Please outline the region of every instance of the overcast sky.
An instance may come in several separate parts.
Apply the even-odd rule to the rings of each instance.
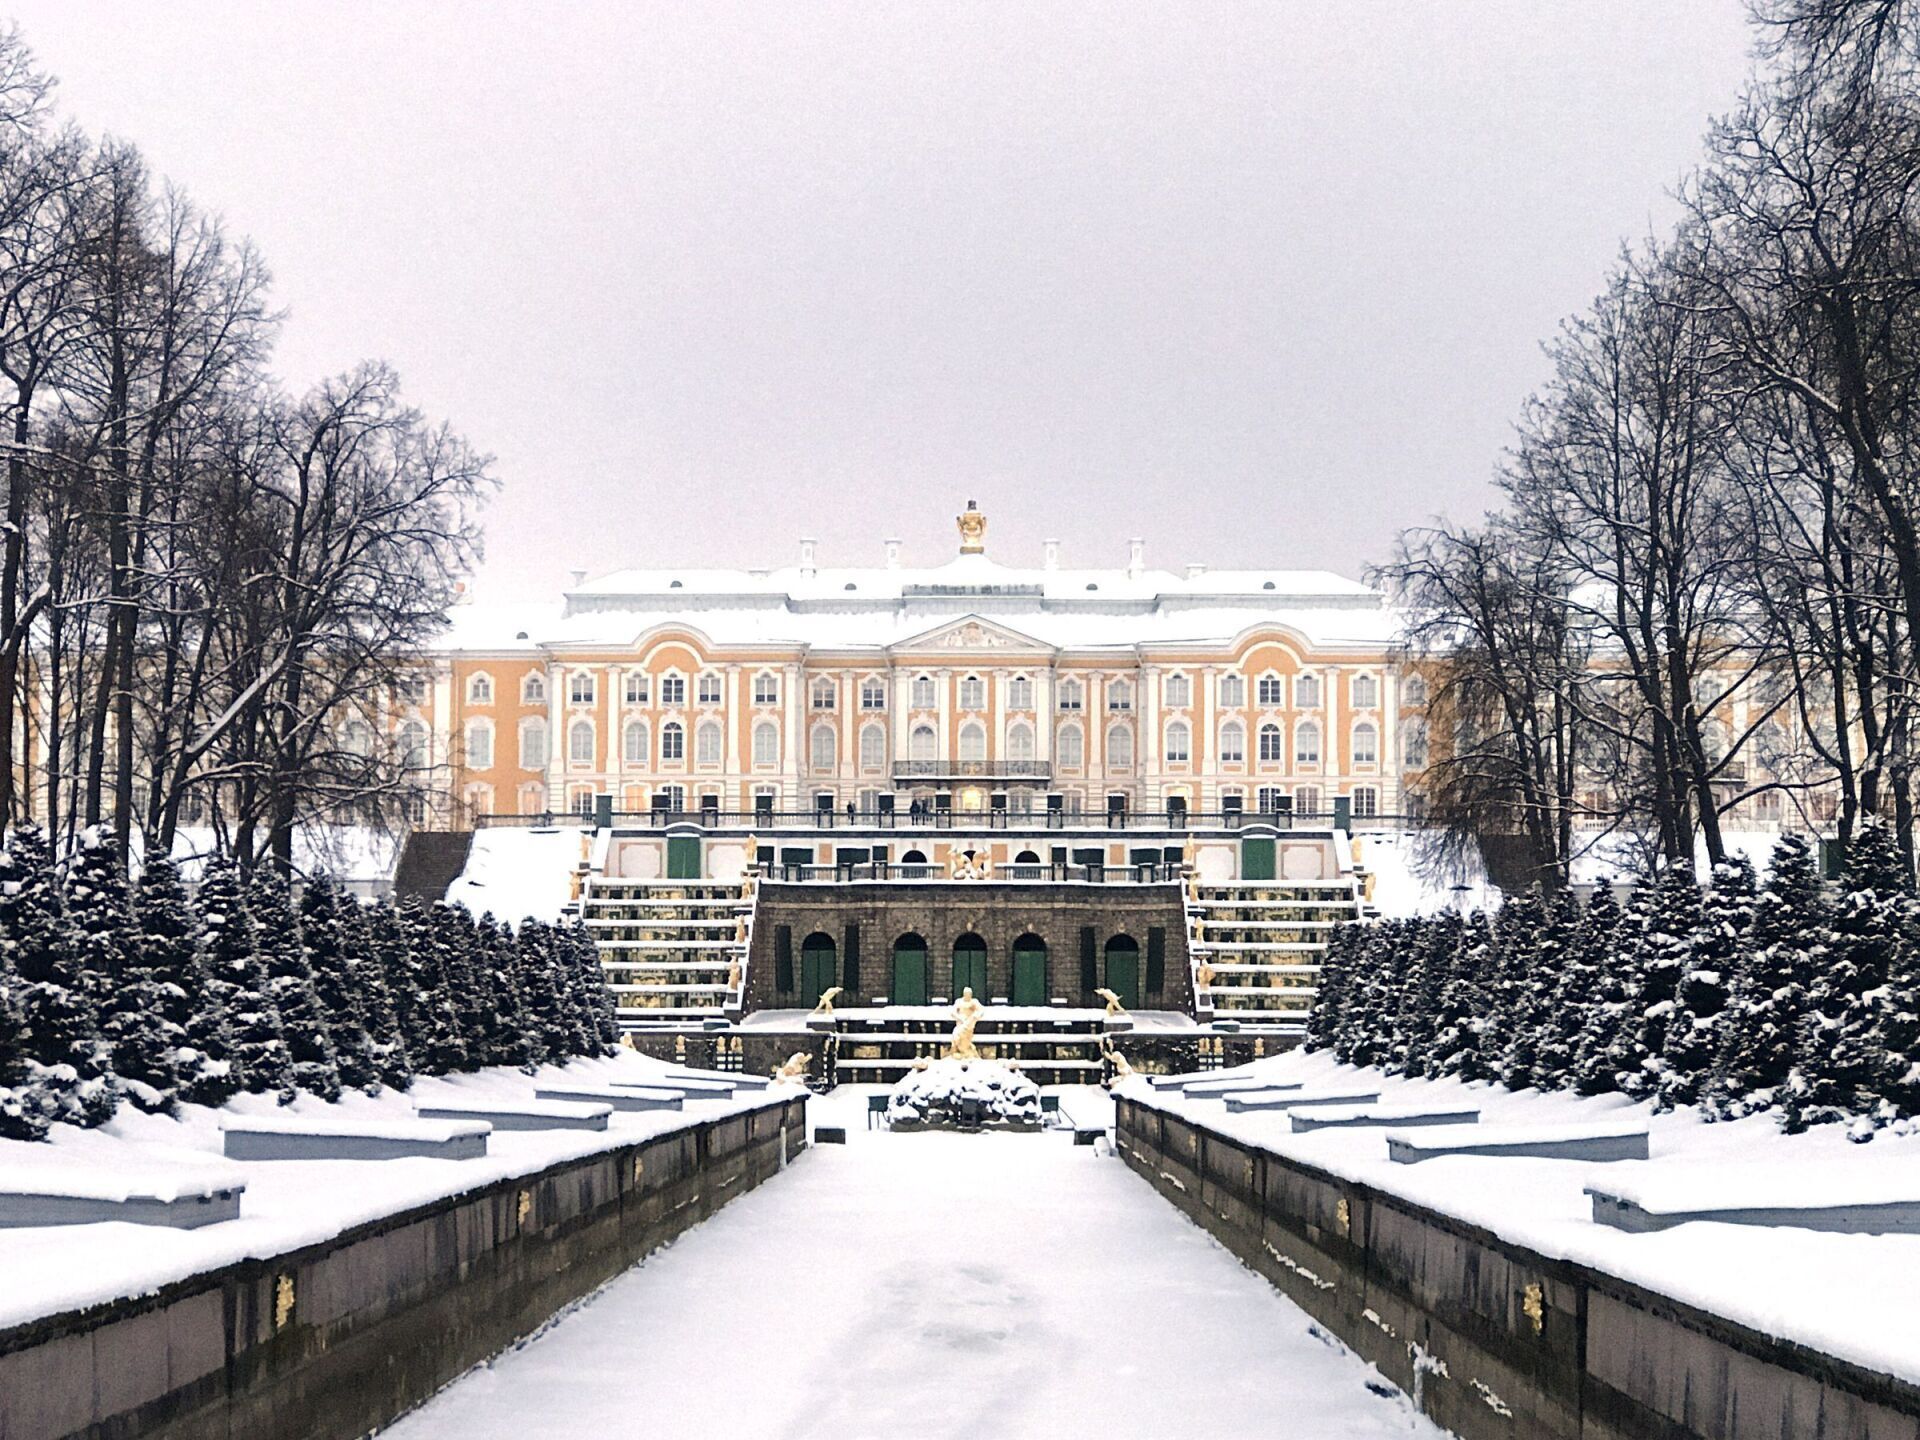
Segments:
[[[1064,4],[201,3],[17,0],[10,8],[82,125],[137,140],[155,166],[261,245],[289,315],[277,366],[293,387],[372,355],[395,363],[413,400],[496,456],[504,488],[489,510],[484,599],[550,597],[574,566],[791,563],[800,535],[819,537],[823,563],[879,563],[883,537],[904,537],[910,561],[940,562],[953,553],[952,514],[971,495],[989,512],[994,558],[1036,564],[1042,537],[1061,538],[1066,564],[1121,564],[1127,537],[1146,536],[1150,563],[1334,568],[1351,574],[1386,555],[1395,530],[1441,513],[1476,516],[1520,400],[1543,379],[1540,339],[1593,295],[1622,240],[1670,221],[1669,193],[1742,80],[1750,41],[1739,0],[1460,0],[1456,3]]]

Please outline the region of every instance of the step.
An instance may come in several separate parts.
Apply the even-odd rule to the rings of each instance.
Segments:
[[[180,1229],[194,1229],[239,1217],[246,1180],[237,1172],[204,1167],[139,1167],[129,1175],[120,1169],[61,1163],[12,1163],[0,1184],[0,1228],[54,1226],[115,1221]]]
[[[1849,1234],[1920,1234],[1920,1181],[1906,1165],[1890,1165],[1884,1174],[1827,1175],[1818,1168],[1790,1176],[1767,1170],[1747,1178],[1737,1168],[1693,1167],[1674,1173],[1663,1162],[1658,1171],[1622,1181],[1597,1182],[1586,1186],[1594,1222],[1636,1233],[1649,1233],[1695,1222],[1790,1228]]]
[[[1251,1093],[1230,1094],[1222,1097],[1229,1113],[1280,1111],[1307,1106],[1353,1106],[1371,1104],[1379,1099],[1379,1091],[1353,1088],[1337,1088],[1322,1090],[1284,1090],[1272,1089]]]
[[[223,1152],[228,1158],[261,1161],[300,1160],[386,1160],[402,1158],[426,1158],[460,1160],[485,1157],[492,1126],[482,1121],[420,1120],[358,1121],[287,1116],[265,1118],[230,1116],[222,1120]]]
[[[1649,1133],[1644,1123],[1627,1123],[1518,1127],[1466,1125],[1403,1133],[1390,1131],[1386,1136],[1389,1158],[1396,1163],[1415,1163],[1440,1157],[1539,1158],[1606,1162],[1649,1158]]]
[[[1292,1113],[1290,1117],[1291,1129],[1297,1133],[1328,1128],[1351,1128],[1393,1125],[1414,1127],[1436,1125],[1477,1123],[1481,1112],[1474,1107],[1401,1105],[1316,1108]]]
[[[537,1098],[544,1100],[603,1105],[622,1112],[634,1112],[660,1110],[678,1110],[682,1108],[682,1097],[678,1091],[592,1084],[585,1082],[548,1081],[536,1084],[534,1091]]]
[[[413,1112],[424,1120],[474,1120],[487,1122],[497,1131],[577,1130],[602,1131],[607,1129],[612,1107],[608,1105],[546,1101],[474,1100],[416,1101]]]

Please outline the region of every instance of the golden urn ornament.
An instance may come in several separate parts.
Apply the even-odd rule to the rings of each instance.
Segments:
[[[969,499],[964,512],[955,519],[961,538],[960,555],[984,554],[987,519],[979,509],[976,501]]]

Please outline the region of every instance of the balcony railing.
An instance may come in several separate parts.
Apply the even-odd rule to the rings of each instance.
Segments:
[[[1009,865],[995,869],[989,880],[956,880],[943,865],[912,863],[866,862],[841,865],[781,864],[768,859],[758,869],[768,881],[797,883],[902,882],[946,882],[965,885],[1012,883],[1080,882],[1118,884],[1164,884],[1179,881],[1183,868],[1177,863],[1149,863],[1122,865],[1042,864]]]
[[[691,826],[710,831],[871,831],[1140,832],[1235,831],[1257,826],[1282,829],[1325,830],[1333,827],[1336,817],[1332,812],[1187,811],[1182,809],[1068,813],[1063,810],[1014,811],[1002,809],[963,811],[945,809],[847,810],[843,807],[832,810],[777,810],[659,809],[611,812],[611,825],[620,831]],[[474,818],[479,828],[551,828],[557,826],[593,826],[593,815],[549,813],[537,815],[482,814]],[[1349,817],[1351,829],[1365,831],[1410,829],[1416,825],[1410,817],[1390,814]]]
[[[897,761],[892,764],[892,776],[896,782],[949,779],[1000,779],[1046,781],[1051,777],[1051,762],[1034,760],[964,760],[936,759]]]

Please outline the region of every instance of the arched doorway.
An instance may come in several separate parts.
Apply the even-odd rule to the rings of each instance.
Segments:
[[[1139,947],[1136,941],[1126,935],[1115,935],[1106,942],[1104,960],[1105,987],[1118,995],[1123,1006],[1130,1010],[1140,1005],[1140,980]]]
[[[822,994],[836,983],[836,948],[832,937],[823,932],[814,932],[806,937],[802,944],[800,974],[800,999],[809,1007],[817,1004]]]
[[[901,936],[894,942],[893,953],[891,1003],[897,1005],[926,1005],[928,1001],[928,955],[926,941],[919,934],[909,933]]]
[[[1020,1006],[1044,1006],[1048,1003],[1047,988],[1047,946],[1044,940],[1029,932],[1015,940],[1012,949],[1012,975],[1011,998],[1013,1004]]]
[[[979,935],[970,933],[958,938],[954,943],[952,962],[952,997],[957,1000],[961,995],[964,988],[971,987],[975,997],[983,1001],[987,998],[987,944]]]

